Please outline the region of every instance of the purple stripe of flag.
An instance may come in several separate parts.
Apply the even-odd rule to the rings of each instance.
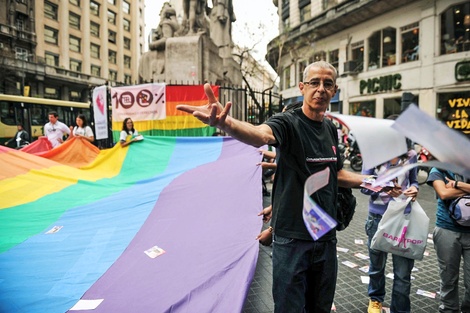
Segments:
[[[234,312],[241,311],[256,265],[258,253],[258,243],[255,238],[261,228],[262,220],[256,215],[262,208],[261,169],[257,164],[261,157],[257,149],[243,144],[233,139],[225,138],[221,155],[217,161],[203,165],[179,176],[163,190],[153,210],[141,229],[121,256],[110,268],[84,295],[81,299],[105,299],[94,312]],[[147,256],[144,251],[156,245],[165,250],[165,253],[153,259]]]

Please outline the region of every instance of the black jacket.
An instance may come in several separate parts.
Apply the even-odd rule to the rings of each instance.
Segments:
[[[15,142],[14,146],[17,147],[16,143],[16,139],[18,135],[19,132],[21,132],[20,137],[21,141],[20,142],[20,146],[22,146],[28,143],[29,143],[29,133],[24,130],[20,130],[22,131],[17,131],[17,132],[14,137],[7,141],[6,143],[7,145],[11,142]]]

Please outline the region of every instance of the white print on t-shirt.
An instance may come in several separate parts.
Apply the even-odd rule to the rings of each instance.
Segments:
[[[314,163],[331,162],[336,162],[337,160],[337,158],[335,157],[319,158],[315,158],[307,157],[306,160],[307,163]]]

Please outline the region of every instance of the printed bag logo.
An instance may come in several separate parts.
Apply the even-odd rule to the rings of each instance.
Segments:
[[[398,246],[402,243],[403,243],[403,247],[406,248],[406,244],[421,245],[423,242],[423,240],[406,238],[403,233],[401,236],[395,236],[391,234],[385,233],[383,233],[383,237],[385,237],[390,240],[396,242],[398,242]]]

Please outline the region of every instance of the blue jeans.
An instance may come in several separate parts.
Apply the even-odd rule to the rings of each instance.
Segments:
[[[371,299],[383,303],[385,296],[385,284],[386,280],[385,273],[386,262],[388,253],[376,250],[370,248],[372,238],[376,232],[382,216],[380,215],[369,213],[365,228],[366,233],[368,236],[368,245],[370,261],[369,266],[369,279],[368,294]],[[394,276],[393,283],[390,309],[391,313],[395,313],[410,312],[411,308],[410,302],[411,274],[414,264],[414,260],[392,254],[393,268],[393,272]]]
[[[305,241],[278,236],[274,234],[273,247],[273,295],[275,308],[274,313],[330,313],[335,291],[337,275],[337,263],[336,240],[324,242]]]
[[[456,232],[438,227],[435,227],[433,234],[433,239],[440,271],[440,299],[439,312],[447,313],[470,312],[470,233],[466,233]],[[459,276],[462,257],[463,259],[463,275],[465,290],[464,297],[460,305],[459,292]]]

